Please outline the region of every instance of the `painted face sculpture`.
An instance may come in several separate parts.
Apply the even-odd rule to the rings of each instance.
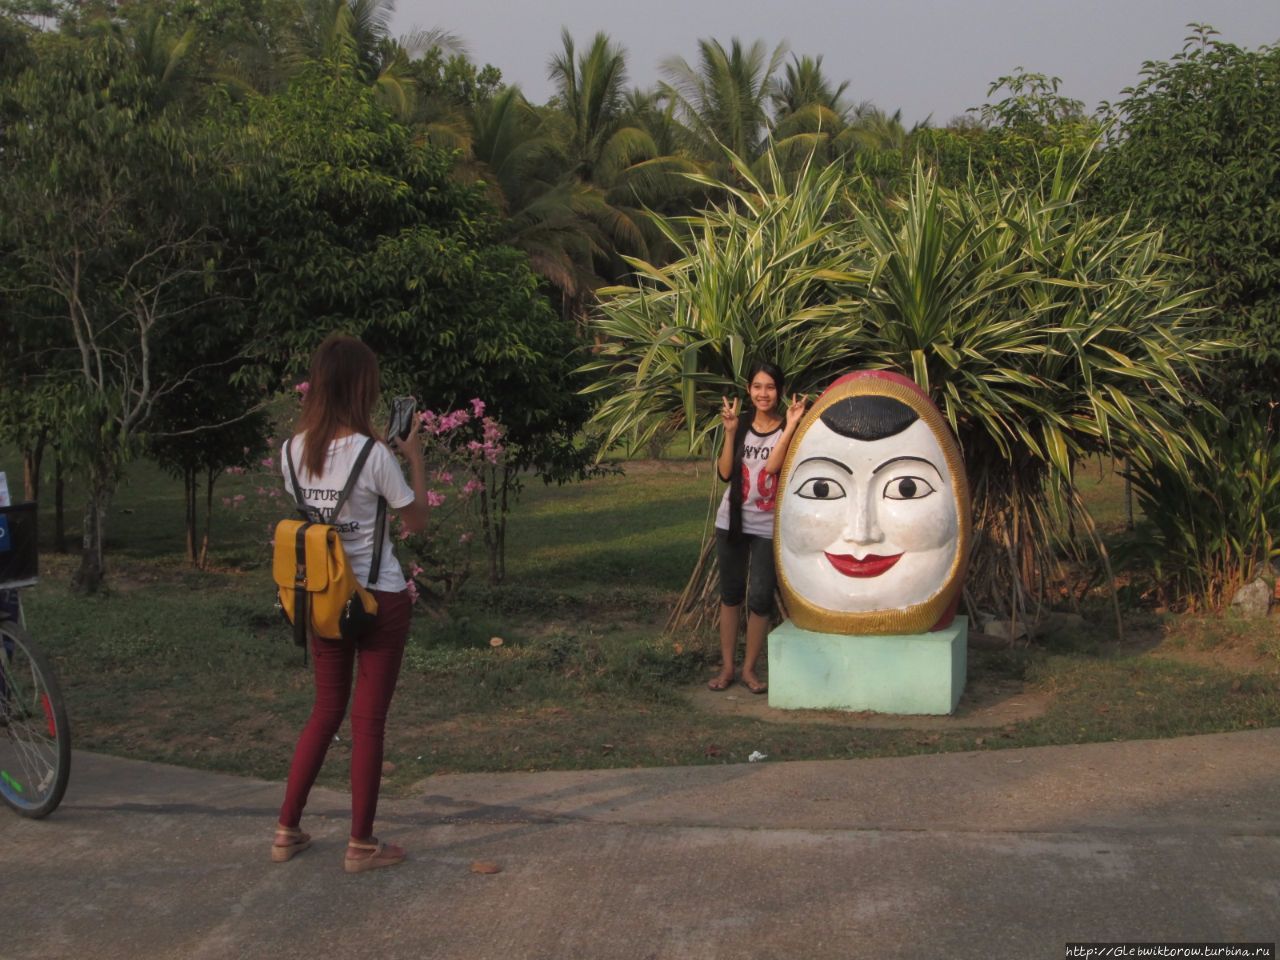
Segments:
[[[952,620],[960,595],[970,530],[969,494],[960,450],[942,414],[913,382],[898,374],[864,370],[837,379],[814,404],[795,433],[780,475],[775,554],[781,592],[792,621],[802,629],[839,634],[912,634],[943,628]]]

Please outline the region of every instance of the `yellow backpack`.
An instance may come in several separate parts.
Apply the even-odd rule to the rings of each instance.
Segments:
[[[274,530],[273,577],[278,589],[279,607],[292,625],[295,643],[305,648],[308,631],[324,639],[359,640],[373,628],[378,608],[377,601],[366,587],[361,586],[351,570],[338,531],[332,524],[324,522],[319,511],[305,505],[292,458],[291,442],[286,442],[285,451],[295,497],[302,519],[281,520]],[[379,496],[373,553],[368,582],[370,588],[378,580],[386,518],[386,501]],[[376,441],[370,437],[362,448],[329,518],[335,520],[347,499]]]

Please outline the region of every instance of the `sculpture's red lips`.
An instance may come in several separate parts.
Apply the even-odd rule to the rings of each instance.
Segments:
[[[828,560],[837,571],[846,576],[866,578],[879,576],[894,566],[901,557],[901,553],[889,556],[884,556],[869,554],[860,560],[852,555],[841,555],[824,553]]]

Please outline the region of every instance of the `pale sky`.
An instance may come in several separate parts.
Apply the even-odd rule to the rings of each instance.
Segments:
[[[419,28],[440,28],[460,36],[476,63],[492,63],[533,102],[543,103],[553,92],[545,70],[550,57],[560,50],[560,27],[567,27],[581,51],[601,29],[626,48],[631,86],[650,87],[662,78],[660,63],[675,55],[695,64],[698,39],[764,41],[770,50],[784,40],[793,54],[823,56],[824,69],[833,82],[850,81],[845,97],[852,102],[868,100],[888,112],[901,108],[906,125],[931,117],[936,125],[986,101],[989,82],[1020,67],[1062,78],[1061,94],[1083,101],[1091,112],[1101,100],[1119,100],[1121,89],[1135,83],[1144,60],[1167,60],[1181,49],[1191,21],[1212,24],[1226,41],[1251,49],[1280,42],[1280,0],[877,0],[603,0],[399,0],[391,31],[398,35]]]

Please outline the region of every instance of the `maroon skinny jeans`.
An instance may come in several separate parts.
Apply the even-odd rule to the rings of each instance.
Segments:
[[[324,761],[328,748],[343,721],[351,691],[353,668],[357,676],[351,714],[352,747],[350,773],[352,800],[351,838],[364,840],[370,837],[377,806],[382,768],[385,721],[397,682],[410,623],[412,602],[407,592],[373,591],[379,605],[375,629],[358,644],[310,637],[314,665],[315,699],[312,712],[299,738],[291,764],[279,822],[285,827],[297,827],[309,794]]]

